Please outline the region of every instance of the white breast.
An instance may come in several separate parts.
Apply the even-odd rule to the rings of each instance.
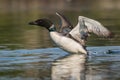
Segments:
[[[50,36],[51,38],[56,44],[57,45],[64,50],[72,53],[82,53],[87,54],[87,52],[83,47],[83,46],[78,43],[74,40],[65,36],[60,35],[60,33],[56,32],[50,32]]]

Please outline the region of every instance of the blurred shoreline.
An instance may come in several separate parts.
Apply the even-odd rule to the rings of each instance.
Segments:
[[[120,10],[120,0],[89,0],[91,1],[87,0],[1,0],[0,2],[0,6],[1,10],[0,13],[9,12],[14,12],[19,11],[17,12],[23,11],[38,10],[55,12],[56,11],[86,11],[91,10],[89,11],[96,10],[108,11],[111,10],[109,11],[114,10],[112,11],[116,10]]]

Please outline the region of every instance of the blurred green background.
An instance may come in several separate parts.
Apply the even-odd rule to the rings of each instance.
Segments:
[[[61,13],[65,15],[75,27],[76,23],[77,25],[77,20],[79,15],[84,16],[97,20],[102,23],[102,24],[113,32],[114,32],[115,36],[115,37],[111,39],[107,39],[99,38],[98,37],[94,35],[89,38],[88,41],[87,45],[90,46],[108,46],[108,45],[112,46],[116,46],[120,45],[120,4],[120,0],[0,0],[0,49],[19,49],[23,48],[28,49],[42,48],[49,47],[54,47],[54,46],[49,37],[48,32],[46,29],[40,27],[36,27],[28,25],[28,22],[31,21],[35,20],[39,18],[48,18],[52,20],[56,26],[59,26],[59,19],[55,14],[56,11]]]

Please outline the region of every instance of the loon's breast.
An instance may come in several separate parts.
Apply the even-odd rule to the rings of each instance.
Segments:
[[[74,40],[68,37],[64,36],[63,37],[60,33],[56,32],[50,32],[50,36],[51,38],[55,43],[57,45],[64,50],[72,53],[82,53],[87,54],[87,52],[83,47],[83,46]]]

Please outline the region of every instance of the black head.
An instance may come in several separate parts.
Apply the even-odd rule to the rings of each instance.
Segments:
[[[50,20],[43,18],[44,19],[39,19],[28,23],[31,25],[35,25],[47,28],[48,30],[53,24]]]

